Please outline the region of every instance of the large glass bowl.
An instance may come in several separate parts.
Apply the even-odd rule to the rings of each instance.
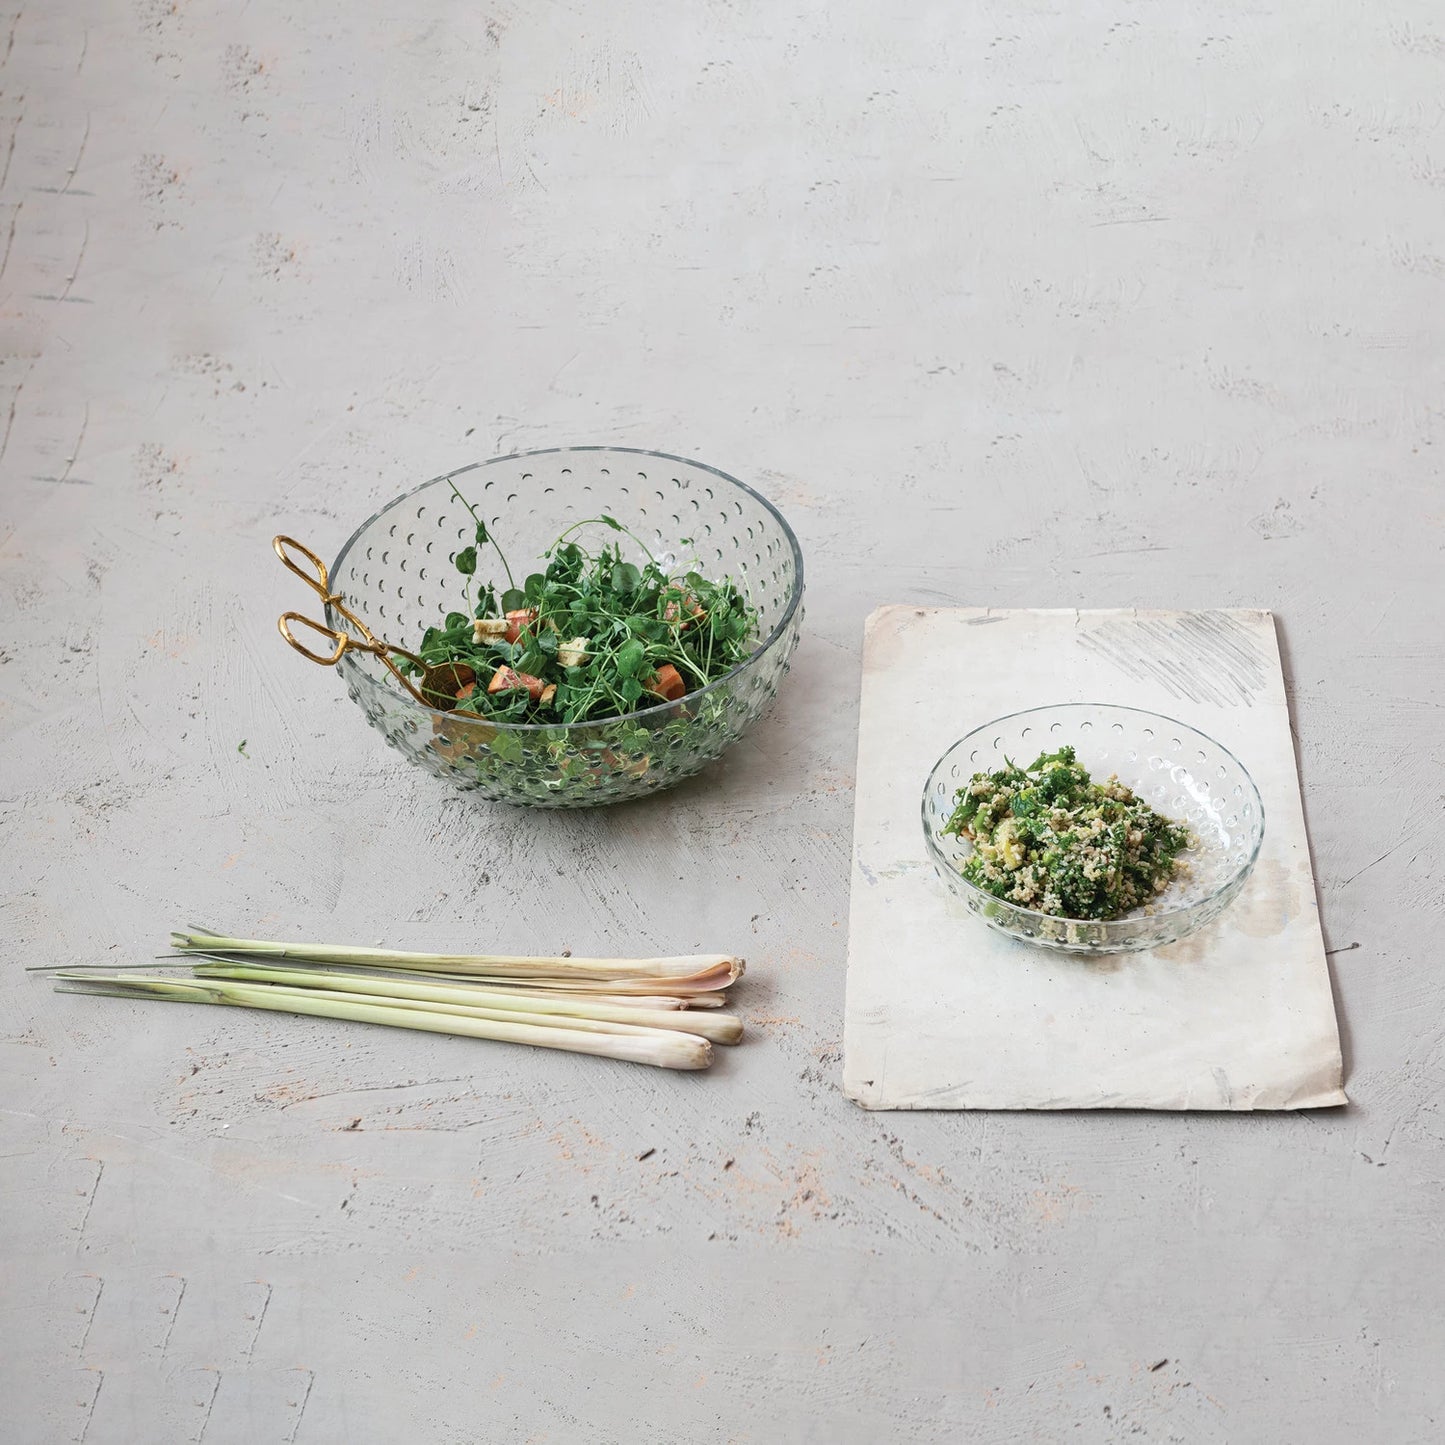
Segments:
[[[1223,746],[1190,726],[1150,712],[1104,704],[1069,704],[1036,708],[1002,717],[975,729],[950,747],[934,767],[923,792],[922,819],[927,848],[943,881],[973,914],[995,929],[1023,942],[1074,953],[1115,953],[1159,947],[1185,937],[1216,918],[1240,892],[1258,857],[1265,827],[1260,793],[1242,764]],[[970,840],[942,833],[954,807],[955,794],[975,773],[995,771],[1009,760],[1025,768],[1039,755],[1067,744],[1075,747],[1078,759],[1098,781],[1115,774],[1158,812],[1191,828],[1197,843],[1182,856],[1191,866],[1150,904],[1122,918],[1108,921],[1065,920],[997,898],[965,879],[959,870],[974,850]]]
[[[413,762],[456,785],[495,800],[541,807],[586,807],[638,797],[671,786],[716,758],[765,711],[790,663],[802,620],[803,562],[795,535],[775,507],[741,481],[696,461],[630,448],[582,447],[523,453],[471,465],[425,483],[390,503],[358,529],[342,549],[331,571],[332,586],[379,637],[414,650],[426,628],[465,606],[454,555],[472,542],[476,524],[452,494],[453,483],[493,531],[519,577],[541,568],[542,554],[570,524],[602,513],[611,516],[641,538],[665,566],[697,564],[709,577],[737,579],[759,614],[759,639],[752,656],[721,679],[674,702],[650,706],[613,719],[568,725],[495,723],[427,708],[404,693],[374,656],[348,650],[338,665],[349,694],[386,739]],[[347,623],[328,605],[327,625],[347,631]],[[632,548],[627,537],[607,530],[602,538]],[[492,575],[485,552],[477,565],[479,578]]]

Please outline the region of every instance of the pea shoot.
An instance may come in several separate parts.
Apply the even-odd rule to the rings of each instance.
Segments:
[[[473,507],[453,488],[475,523],[474,540],[454,557],[468,611],[448,612],[441,627],[428,627],[416,652],[431,666],[449,664],[455,695],[436,695],[436,708],[505,722],[576,723],[613,718],[651,705],[678,700],[722,678],[751,655],[759,619],[744,590],[734,580],[711,581],[696,570],[671,572],[634,533],[608,514],[584,519],[569,526],[544,554],[542,570],[525,576],[520,587],[502,549]],[[489,551],[496,555],[508,585],[478,581],[479,561]],[[631,540],[647,560],[639,565],[623,556],[622,537]],[[591,548],[585,543],[600,530],[605,540]]]

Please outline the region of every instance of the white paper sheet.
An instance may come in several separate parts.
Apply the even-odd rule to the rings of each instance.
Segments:
[[[845,1030],[844,1090],[870,1109],[917,1108],[1046,1109],[1119,1107],[1216,1110],[1291,1109],[1345,1104],[1339,1036],[1320,928],[1273,619],[1267,611],[1187,612],[933,609],[893,606],[869,618],[864,649]],[[1020,944],[986,927],[947,892],[926,853],[919,816],[920,797],[931,766],[957,737],[996,717],[1036,706],[1077,701],[1103,701],[1155,711],[1191,724],[1230,748],[1251,773],[1262,796],[1267,827],[1259,860],[1246,888],[1220,918],[1193,936],[1160,950],[1087,959]]]

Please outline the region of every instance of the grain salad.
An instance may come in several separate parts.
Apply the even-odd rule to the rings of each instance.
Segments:
[[[1146,905],[1189,865],[1179,855],[1194,841],[1188,828],[1157,813],[1115,776],[1095,783],[1067,745],[1023,768],[1008,761],[1003,769],[975,774],[956,794],[954,810],[943,832],[972,840],[975,850],[960,868],[964,878],[990,894],[1030,910],[1071,919],[1110,921]]]

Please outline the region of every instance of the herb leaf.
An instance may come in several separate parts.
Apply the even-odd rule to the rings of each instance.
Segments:
[[[642,667],[646,655],[644,645],[639,641],[633,638],[619,647],[615,660],[615,665],[619,674],[625,678],[633,678]]]

